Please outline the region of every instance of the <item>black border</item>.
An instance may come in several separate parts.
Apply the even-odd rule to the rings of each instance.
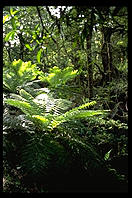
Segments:
[[[0,10],[1,20],[1,38],[0,36],[1,41],[0,43],[3,44],[3,7],[6,6],[34,6],[38,5],[39,6],[43,6],[47,5],[49,6],[56,5],[60,6],[58,5],[76,6],[74,5],[83,6],[124,6],[128,7],[128,13],[129,13],[131,2],[128,0],[94,0],[76,1],[78,0],[70,1],[46,1],[23,1],[19,0],[11,1],[10,2],[5,0],[5,1],[0,2],[2,3]],[[3,165],[2,161],[3,157],[3,137],[2,133],[3,129],[3,116],[2,112],[3,108],[3,94],[2,90],[0,93],[1,99],[1,118],[0,116],[1,124],[0,122],[1,130],[0,136],[1,144],[0,143],[1,148],[0,148],[2,159],[1,157],[0,164],[0,169],[1,167],[0,176],[1,180],[0,185],[0,193],[1,191],[3,195],[23,195],[30,196],[47,195],[45,196],[54,195],[60,195],[61,197],[65,195],[67,196],[71,195],[71,196],[75,195],[76,196],[89,195],[90,197],[98,195],[97,196],[97,197],[101,196],[102,197],[111,197],[115,195],[115,196],[124,197],[128,195],[128,193],[115,193],[111,192],[107,193],[104,192],[100,193],[58,193],[14,193],[6,193],[2,192],[3,188]],[[1,57],[0,72],[1,90],[3,87],[3,55],[2,57],[3,51],[3,47],[1,47]]]

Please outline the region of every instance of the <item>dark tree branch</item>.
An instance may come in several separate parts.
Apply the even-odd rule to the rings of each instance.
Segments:
[[[46,6],[46,9],[51,18],[54,20],[56,19],[56,17],[52,15],[50,11],[48,6]]]
[[[19,33],[18,35],[20,43],[20,59],[23,60],[24,46],[25,41],[24,40],[22,34],[23,33]]]
[[[13,61],[11,55],[11,45],[9,41],[8,40],[9,47],[6,47],[5,45],[6,50],[7,50],[10,62],[12,62]]]
[[[53,21],[54,19],[56,26],[57,24],[57,26],[60,34],[60,21],[57,17],[52,15],[50,11],[48,6],[46,6],[47,11],[52,19]]]
[[[40,11],[37,5],[36,8],[38,13],[38,17],[39,16],[42,28],[42,31],[41,38],[43,38],[44,30],[44,26],[43,22]]]
[[[41,38],[43,38],[44,30],[49,34],[50,34],[51,37],[55,44],[57,44],[56,40],[52,37],[54,36],[52,36],[44,25],[43,22],[40,11],[38,6],[36,6],[37,12],[38,12],[38,16],[39,16],[42,28],[42,33]]]
[[[102,76],[104,76],[104,71],[102,71],[97,63],[94,63],[94,64],[98,69]]]

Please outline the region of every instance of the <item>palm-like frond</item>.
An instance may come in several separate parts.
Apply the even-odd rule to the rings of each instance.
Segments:
[[[35,79],[36,77],[40,72],[41,71],[38,71],[36,66],[35,64],[31,64],[31,61],[25,62],[19,59],[20,60],[15,60],[9,65],[5,68],[3,70],[3,84],[4,88],[12,92],[12,93],[16,93],[17,92],[17,88],[22,86],[24,84]]]
[[[65,151],[63,146],[59,144],[60,143],[55,140],[51,139],[51,136],[47,134],[43,135],[43,136],[32,139],[27,142],[27,145],[22,148],[22,158],[25,171],[26,172],[30,175],[30,174],[36,176],[38,175],[40,178],[40,175],[46,176],[49,173],[50,169],[54,170],[54,168],[61,168],[66,166],[66,162],[68,155]]]
[[[22,110],[29,118],[30,119],[38,125],[39,125],[41,129],[45,129],[50,131],[52,130],[62,123],[68,121],[75,119],[83,118],[98,115],[104,114],[108,111],[98,110],[83,110],[87,107],[89,107],[95,105],[96,103],[95,101],[87,103],[84,104],[78,107],[76,107],[68,111],[65,111],[71,106],[71,102],[67,100],[63,99],[55,99],[50,96],[47,94],[41,94],[34,98],[31,94],[22,89],[21,91],[20,89],[20,94],[21,98],[16,95],[19,100],[13,99],[6,99],[5,102]]]
[[[42,81],[48,82],[50,86],[56,88],[61,85],[65,85],[67,81],[71,80],[71,79],[75,78],[76,75],[77,77],[77,73],[78,71],[77,70],[73,70],[73,67],[67,67],[64,69],[60,69],[59,67],[55,66],[54,67],[50,69],[48,74],[40,74],[39,79]]]

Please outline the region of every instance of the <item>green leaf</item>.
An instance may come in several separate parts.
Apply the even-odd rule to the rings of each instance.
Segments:
[[[108,160],[110,156],[110,154],[112,150],[113,149],[109,150],[106,154],[105,153],[104,160]]]
[[[34,29],[37,30],[39,26],[39,24],[37,24]]]
[[[34,97],[23,89],[21,89],[19,93],[20,93],[21,96],[27,100],[31,100],[31,102],[34,98]]]
[[[76,108],[78,109],[82,109],[86,107],[93,106],[96,104],[96,101],[91,101],[93,102],[89,102],[82,105]]]
[[[75,40],[72,45],[74,49],[75,48],[77,47],[77,41]]]
[[[13,30],[16,30],[16,23],[14,18],[11,18],[11,22]]]
[[[39,125],[39,127],[42,127],[42,131],[45,127],[45,129],[50,130],[48,129],[49,123],[50,120],[46,118],[43,116],[37,115],[33,115],[32,118],[34,122],[35,123]]]
[[[15,35],[15,31],[14,30],[11,36],[11,40],[13,40]]]
[[[31,51],[34,49],[32,48],[31,47],[29,44],[25,44],[25,47],[29,49]]]
[[[15,33],[16,32],[12,31],[8,33],[5,38],[5,41],[9,41],[10,37],[12,41],[14,39],[14,35]]]
[[[41,55],[43,49],[40,49],[37,54],[37,59],[38,63],[40,63]]]
[[[13,8],[10,8],[10,14],[13,15]]]
[[[3,17],[3,25],[5,23],[10,16],[8,13],[7,15]]]
[[[51,87],[57,87],[61,85],[65,85],[67,81],[72,79],[76,76],[78,75],[78,70],[73,70],[73,67],[69,66],[63,69],[63,70],[56,66],[54,66],[54,67],[50,69],[49,74],[45,76],[45,74],[42,74],[39,78],[41,79],[39,80],[46,81],[49,83]]]
[[[21,11],[19,10],[14,10],[16,11],[12,12],[12,15],[14,15],[18,13],[19,12]]]
[[[11,99],[6,99],[5,102],[6,103],[13,106],[18,108],[22,110],[25,114],[31,115],[32,111],[31,105],[28,103],[24,101],[22,101]]]

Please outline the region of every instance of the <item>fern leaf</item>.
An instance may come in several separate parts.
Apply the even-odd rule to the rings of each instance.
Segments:
[[[108,160],[110,156],[110,154],[112,150],[111,148],[105,155],[104,158],[104,160]]]
[[[31,101],[35,98],[34,97],[23,89],[21,89],[20,92],[19,92],[22,97],[29,101]]]
[[[77,108],[78,109],[83,109],[87,107],[94,106],[96,103],[96,101],[91,101],[93,102],[89,102],[82,105]]]
[[[55,99],[51,97],[47,94],[41,94],[39,95],[35,98],[30,94],[23,89],[21,89],[20,92],[20,97],[15,97],[18,99],[9,99],[5,100],[5,102],[11,105],[21,109],[28,117],[31,120],[43,130],[44,129],[50,131],[59,126],[61,123],[69,121],[75,119],[85,118],[98,115],[103,115],[109,111],[97,110],[82,110],[87,107],[92,106],[96,104],[96,101],[89,102],[74,108],[70,110],[65,113],[64,112],[72,103],[66,100],[62,99]],[[16,95],[14,94],[14,96],[18,96]]]
[[[48,126],[50,121],[49,117],[47,118],[43,116],[37,115],[33,115],[31,118],[32,121],[37,125],[38,125],[39,129],[41,129],[43,131],[44,130],[48,130]]]
[[[34,112],[32,112],[32,108],[30,104],[24,101],[22,101],[11,99],[5,99],[5,103],[6,103],[13,106],[18,108],[22,110],[22,112],[23,112],[28,115],[30,115]]]
[[[62,70],[58,67],[56,66],[52,68],[51,68],[49,72],[48,76],[46,76],[43,74],[40,75],[39,79],[43,81],[47,81],[50,85],[52,87],[53,87],[57,88],[58,86],[66,84],[67,81],[75,77],[76,76],[78,71],[76,70],[74,70],[74,72],[72,67],[68,67]]]
[[[77,110],[76,111],[66,112],[67,113],[63,116],[67,119],[70,119],[83,118],[94,116],[96,115],[100,115],[104,114],[104,112],[100,110],[81,110],[83,111],[79,110],[81,111]]]
[[[33,112],[36,112],[41,115],[44,115],[44,106],[41,106],[37,104],[34,100],[34,97],[23,89],[20,90],[20,94],[23,98],[27,99],[26,100],[32,107]]]
[[[11,98],[12,99],[16,100],[25,101],[26,103],[26,99],[19,95],[14,93],[12,93],[10,94]]]
[[[84,111],[76,110],[72,111],[74,110],[70,111],[69,111],[62,115],[55,117],[50,124],[49,128],[52,130],[61,124],[61,123],[69,121],[76,119],[86,118],[89,117],[93,116],[102,115],[106,114],[106,111],[98,110],[82,110]]]

